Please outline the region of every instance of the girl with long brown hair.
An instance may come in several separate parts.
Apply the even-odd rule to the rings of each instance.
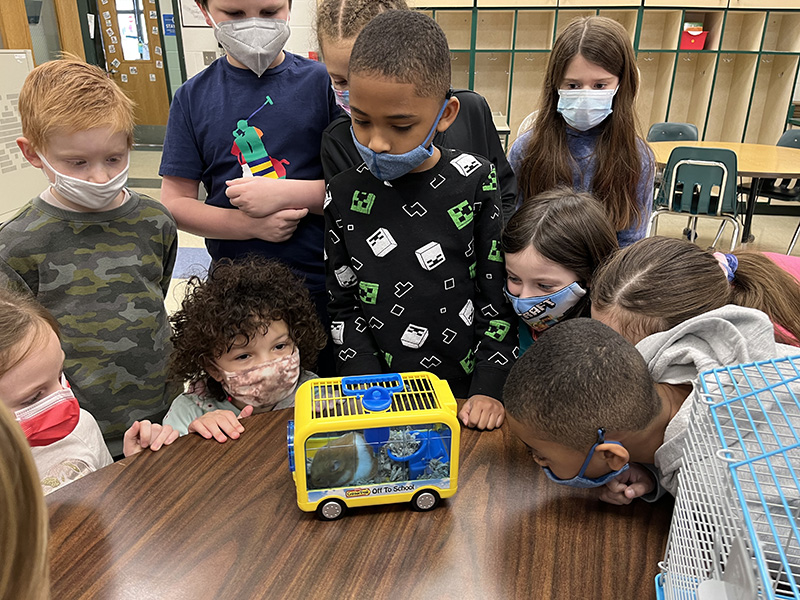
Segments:
[[[509,161],[517,177],[520,201],[526,201],[541,192],[560,185],[569,185],[580,191],[590,191],[603,205],[622,247],[643,237],[652,208],[655,163],[651,150],[637,132],[634,103],[639,84],[639,76],[629,35],[619,23],[609,18],[594,16],[574,20],[556,39],[549,61],[538,112],[532,129],[517,138],[509,152]]]

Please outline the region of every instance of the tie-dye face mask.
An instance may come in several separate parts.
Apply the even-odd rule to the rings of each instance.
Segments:
[[[300,362],[299,351],[296,347],[291,355],[272,360],[242,371],[236,372],[222,371],[223,379],[221,383],[225,391],[234,399],[256,408],[270,410],[294,391],[300,374]]]

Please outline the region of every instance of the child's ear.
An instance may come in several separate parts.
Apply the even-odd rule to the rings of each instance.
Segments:
[[[25,137],[18,137],[16,142],[26,160],[33,166],[40,169],[43,168],[43,164],[30,141]]]
[[[220,382],[223,378],[221,370],[211,361],[206,361],[204,368],[205,370],[215,381]]]
[[[630,461],[630,456],[627,450],[621,444],[604,443],[597,446],[595,450],[595,454],[600,454],[611,471],[617,471]]]
[[[444,132],[450,127],[457,117],[460,107],[460,103],[457,97],[452,96],[448,101],[436,128],[438,132]]]
[[[197,6],[200,10],[208,26],[212,28],[213,31],[214,27],[214,26],[209,17],[207,9],[203,7],[200,1],[201,0],[195,0],[195,2]]]

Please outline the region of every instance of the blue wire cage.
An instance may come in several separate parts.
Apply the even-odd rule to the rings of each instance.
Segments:
[[[798,356],[717,369],[701,374],[697,400],[693,403],[666,555],[656,582],[658,597],[669,599],[727,600],[764,599],[800,599],[800,399],[800,360]]]

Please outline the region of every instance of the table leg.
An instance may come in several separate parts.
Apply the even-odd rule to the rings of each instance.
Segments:
[[[760,178],[753,177],[751,183],[746,205],[746,213],[742,236],[742,243],[748,243],[754,240],[753,236],[751,236],[751,225],[758,196],[758,192],[760,185]]]

